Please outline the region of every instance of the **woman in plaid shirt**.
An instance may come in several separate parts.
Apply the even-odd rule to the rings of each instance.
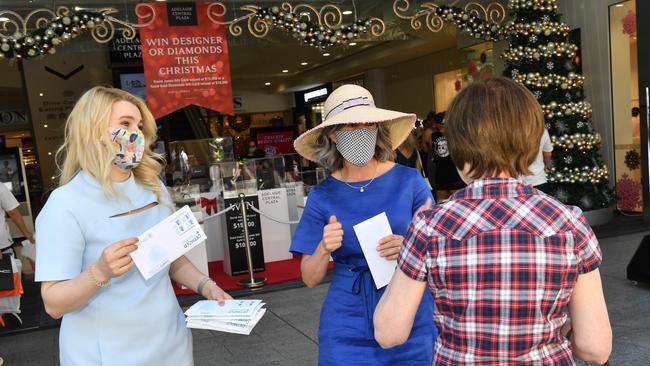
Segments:
[[[374,316],[375,336],[381,346],[387,348],[400,344],[408,337],[415,312],[427,285],[435,298],[434,320],[439,331],[433,365],[575,365],[574,356],[583,360],[604,363],[611,352],[611,331],[598,268],[602,258],[597,239],[578,208],[564,205],[555,199],[512,178],[528,172],[528,167],[536,156],[544,126],[541,107],[527,89],[505,78],[497,78],[468,86],[454,100],[448,111],[447,135],[452,156],[461,176],[469,185],[446,201],[414,217],[398,259],[399,267],[376,309]],[[567,305],[571,318],[564,312]]]

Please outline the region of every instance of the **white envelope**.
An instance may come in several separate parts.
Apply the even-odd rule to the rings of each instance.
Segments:
[[[189,207],[185,206],[174,213],[155,226],[139,236],[138,249],[131,253],[131,257],[144,278],[149,279],[165,267],[207,238]]]
[[[260,300],[248,300],[234,299],[232,300],[225,300],[223,306],[219,305],[217,301],[211,300],[201,300],[196,303],[187,310],[186,310],[185,315],[189,317],[201,317],[224,318],[250,318],[265,304]]]
[[[245,335],[249,335],[265,313],[267,309],[261,309],[247,324],[231,322],[211,322],[188,320],[186,324],[187,328],[204,329]]]
[[[387,260],[379,255],[377,248],[379,244],[379,240],[392,234],[392,230],[385,212],[378,215],[353,226],[355,232],[370,270],[374,282],[377,289],[381,289],[389,283],[394,273],[397,264],[396,260]]]

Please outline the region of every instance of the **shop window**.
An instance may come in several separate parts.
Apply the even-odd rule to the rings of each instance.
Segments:
[[[636,6],[635,0],[630,0],[609,6],[610,43],[612,83],[613,128],[614,134],[616,189],[618,200],[618,209],[625,212],[642,212],[642,201],[640,141],[640,128],[638,84],[637,49],[636,18],[635,10]]]
[[[493,61],[493,46],[492,42],[485,42],[461,49],[463,56],[463,68],[452,70],[434,75],[434,85],[435,111],[439,112],[446,111],[450,103],[462,88],[471,83],[489,78],[494,74],[495,69]]]

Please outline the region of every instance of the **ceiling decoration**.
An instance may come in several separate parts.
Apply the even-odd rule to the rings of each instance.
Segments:
[[[350,24],[342,24],[343,16],[341,8],[334,4],[326,4],[319,9],[309,4],[299,4],[295,5],[285,2],[278,6],[263,8],[253,5],[245,5],[237,8],[249,14],[227,21],[220,21],[213,16],[221,17],[226,15],[228,11],[225,5],[221,2],[211,4],[209,8],[209,15],[214,22],[228,26],[230,33],[234,36],[239,36],[244,32],[240,23],[246,22],[247,28],[250,34],[258,38],[262,38],[266,36],[271,28],[279,28],[289,33],[295,38],[304,44],[323,49],[341,44],[345,45],[369,33],[374,37],[378,37],[384,34],[386,26],[383,20],[375,17],[359,19]]]
[[[0,38],[0,59],[7,59],[18,60],[55,53],[58,46],[75,38],[82,33],[89,31],[96,42],[105,43],[111,40],[119,28],[122,36],[131,40],[137,35],[136,30],[139,25],[126,22],[111,16],[118,11],[112,8],[74,10],[64,6],[53,9],[41,8],[32,11],[24,17],[11,10],[0,10]],[[146,16],[140,12],[146,8],[135,7],[139,18]],[[142,25],[147,26],[150,22]]]
[[[441,5],[434,2],[428,2],[420,3],[417,8],[408,0],[395,0],[393,3],[393,12],[398,18],[409,20],[412,29],[417,30],[422,29],[423,25],[431,32],[439,32],[443,29],[446,22],[450,21],[457,25],[460,29],[479,33],[477,38],[500,39],[503,32],[501,24],[506,20],[507,12],[504,6],[497,1],[493,1],[486,5],[473,1],[468,2],[463,6],[459,6],[460,0],[453,1],[447,5]]]
[[[76,37],[83,32],[90,32],[95,41],[102,43],[108,42],[118,33],[126,39],[133,39],[137,34],[137,29],[151,24],[156,18],[155,8],[148,4],[142,3],[135,6],[135,14],[142,24],[133,23],[116,18],[117,9],[110,8],[74,10],[64,6],[53,9],[42,8],[34,10],[24,17],[12,10],[0,10],[0,45],[0,58],[17,60],[56,53],[56,47]],[[339,5],[328,2],[319,8],[308,3],[295,4],[284,2],[277,6],[265,7],[249,4],[230,9],[222,2],[212,2],[208,8],[208,16],[211,21],[226,26],[230,34],[235,37],[242,35],[245,29],[256,38],[265,38],[272,29],[282,30],[293,36],[298,42],[320,49],[349,44],[360,39],[381,37],[386,31],[385,21],[377,17],[357,18],[350,24],[343,24],[343,11]],[[505,30],[501,24],[506,17],[506,10],[497,0],[484,5],[472,0],[459,7],[460,0],[455,0],[446,5],[439,5],[434,2],[421,2],[417,8],[408,0],[394,0],[393,13],[397,18],[407,20],[414,31],[425,27],[432,32],[440,32],[444,27],[445,22],[451,22],[478,38],[498,40],[504,38]],[[228,15],[244,11],[244,15],[228,19]]]
[[[125,39],[133,39],[137,34],[137,28],[145,27],[156,20],[156,10],[148,4],[142,3],[135,6],[135,14],[142,24],[126,22],[113,16],[118,10],[110,8],[74,10],[64,6],[55,9],[41,8],[32,11],[24,17],[12,10],[0,10],[0,50],[0,59],[18,60],[56,53],[56,47],[89,30],[96,42],[103,43],[108,42],[119,32]],[[213,2],[208,8],[208,16],[213,22],[227,26],[231,35],[239,36],[244,32],[241,23],[246,23],[249,33],[255,37],[264,38],[273,27],[288,32],[301,43],[322,49],[338,45],[344,45],[359,38],[372,36],[379,37],[385,33],[385,25],[383,20],[375,17],[359,19],[350,24],[343,24],[343,16],[341,8],[334,4],[327,4],[317,8],[309,4],[301,4],[293,5],[288,2],[268,8],[262,8],[255,5],[243,5],[236,9],[249,13],[231,20],[224,20],[229,10],[223,2]]]

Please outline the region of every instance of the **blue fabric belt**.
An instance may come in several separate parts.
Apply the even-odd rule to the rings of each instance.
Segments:
[[[337,276],[351,277],[348,290],[362,297],[364,302],[365,314],[364,318],[366,331],[365,334],[365,339],[374,340],[374,330],[373,317],[375,309],[381,297],[383,291],[375,289],[375,284],[368,266],[366,265],[357,266],[345,263],[335,262],[334,269],[334,275]]]

